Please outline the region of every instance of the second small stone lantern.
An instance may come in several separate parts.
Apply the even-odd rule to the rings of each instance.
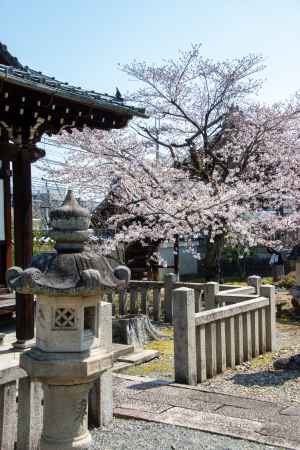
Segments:
[[[128,268],[120,266],[113,271],[105,258],[85,250],[85,244],[88,238],[90,218],[88,211],[79,206],[71,191],[69,191],[63,205],[50,213],[52,230],[49,234],[56,242],[55,246],[56,252],[47,259],[41,259],[40,267],[34,267],[24,270],[15,266],[7,271],[7,279],[10,287],[19,293],[34,293],[37,298],[36,325],[36,346],[21,355],[20,364],[27,372],[29,376],[42,382],[44,393],[44,418],[42,435],[40,445],[41,450],[54,450],[89,449],[90,439],[87,421],[88,393],[96,379],[105,375],[112,368],[112,347],[111,328],[112,324],[111,305],[103,301],[103,293],[106,288],[121,288],[129,282],[130,272]],[[111,382],[105,384],[106,396],[112,396]]]

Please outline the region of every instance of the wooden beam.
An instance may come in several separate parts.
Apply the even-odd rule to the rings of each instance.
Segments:
[[[15,144],[11,143],[0,143],[0,160],[5,161],[15,161],[18,159],[18,155],[22,152],[22,159],[25,161],[34,162],[41,158],[45,156],[45,151],[33,145],[28,147],[21,147]]]
[[[31,265],[32,257],[32,203],[31,180],[31,163],[27,160],[23,159],[23,152],[19,152],[17,158],[13,163],[13,189],[14,211],[14,225],[15,247],[15,264],[25,269]],[[28,295],[16,294],[16,335],[18,343],[34,338],[34,304],[32,295]]]
[[[5,270],[6,270],[13,265],[13,252],[12,231],[12,220],[11,213],[12,215],[11,206],[11,190],[10,179],[11,175],[10,166],[10,161],[2,161],[2,172],[4,183],[4,212],[5,230],[6,252],[6,266]]]

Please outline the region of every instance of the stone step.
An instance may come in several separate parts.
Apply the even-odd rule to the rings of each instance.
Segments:
[[[130,367],[148,362],[154,359],[159,357],[159,352],[155,350],[139,350],[141,351],[131,352],[126,355],[123,355],[118,358],[114,363],[113,370],[115,373],[124,371],[125,370]]]
[[[9,297],[13,297],[16,295],[14,294],[13,293],[9,291],[10,290],[4,287],[0,287],[0,297],[3,296],[6,298],[7,296]]]
[[[125,355],[118,358],[118,361],[121,362],[137,365],[137,364],[141,364],[152,360],[159,357],[159,351],[155,350],[143,350]]]
[[[113,361],[117,361],[120,357],[127,355],[134,352],[134,346],[132,345],[128,345],[116,343],[113,343]]]
[[[8,288],[1,286],[0,289],[0,295],[5,294],[9,294],[10,292]]]
[[[113,372],[116,373],[121,372],[133,366],[131,365],[133,364],[127,363],[116,361],[113,366]]]

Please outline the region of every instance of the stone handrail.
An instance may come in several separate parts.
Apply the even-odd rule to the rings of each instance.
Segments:
[[[148,314],[150,318],[158,322],[172,322],[172,302],[174,289],[181,287],[187,287],[192,289],[195,293],[195,311],[202,311],[205,307],[205,301],[204,297],[207,283],[199,283],[177,282],[175,274],[167,274],[163,281],[131,280],[127,289],[118,292],[111,290],[107,292],[107,299],[113,306],[113,315],[117,316],[121,316],[140,313],[144,314]]]
[[[127,289],[117,292],[112,290],[107,292],[107,301],[112,302],[114,316],[134,315],[140,313],[149,315],[149,317],[157,322],[163,322],[172,323],[173,309],[172,304],[174,290],[182,287],[192,289],[194,293],[195,303],[195,312],[213,308],[227,304],[243,301],[253,298],[258,293],[260,285],[260,278],[255,276],[249,277],[248,282],[252,286],[243,287],[221,284],[214,282],[200,283],[176,281],[176,276],[173,274],[166,274],[163,281],[131,280]]]
[[[269,299],[262,297],[257,298],[248,300],[241,303],[240,301],[237,305],[229,305],[195,314],[195,325],[199,326],[219,320],[223,320],[244,313],[268,306],[269,304]]]
[[[191,289],[181,288],[174,291],[174,343],[175,381],[181,383],[195,385],[215,376],[216,374],[221,373],[227,368],[232,368],[259,355],[275,349],[275,286],[261,286],[260,291],[261,296],[247,295],[237,303],[195,313],[194,294]]]

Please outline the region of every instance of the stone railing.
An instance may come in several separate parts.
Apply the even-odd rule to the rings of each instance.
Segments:
[[[138,281],[134,280],[130,281],[127,289],[118,292],[112,290],[107,292],[106,296],[106,300],[113,304],[113,316],[122,316],[141,313],[146,314],[153,320],[157,322],[172,322],[172,302],[174,289],[181,287],[188,287],[194,291],[195,301],[195,312],[205,309],[205,302],[214,299],[214,292],[208,285],[212,284],[176,282],[176,277],[172,274],[167,274],[163,281]]]
[[[30,381],[25,371],[16,366],[1,371],[0,384],[0,448],[3,450],[34,450],[38,449],[38,443],[40,438],[42,425],[42,391],[41,384]]]
[[[167,274],[163,281],[138,281],[134,280],[130,281],[127,289],[119,291],[108,291],[106,294],[106,301],[112,302],[113,316],[123,316],[131,314],[147,314],[153,321],[160,322],[172,323],[173,317],[173,308],[172,306],[174,290],[183,287],[192,289],[194,293],[195,307],[195,312],[214,308],[221,305],[236,301],[238,293],[240,300],[245,300],[249,294],[255,294],[259,292],[260,284],[260,277],[253,276],[248,279],[249,286],[240,288],[236,286],[216,283],[216,282],[201,283],[185,282],[177,282],[175,274]]]
[[[42,430],[43,418],[43,392],[41,383],[31,380],[27,375],[25,371],[16,364],[11,365],[4,369],[0,370],[0,450],[38,450]],[[92,390],[90,391],[88,411],[89,417],[89,425],[92,427],[100,427],[109,423],[110,419],[106,417],[107,407],[100,402],[100,398],[105,396],[107,392],[101,392],[101,385],[97,380]]]
[[[221,293],[216,293],[216,297],[219,304],[226,305],[195,313],[194,295],[191,289],[181,288],[174,291],[173,311],[174,339],[175,381],[181,383],[195,385],[222,372],[227,368],[232,368],[259,355],[269,351],[273,351],[275,346],[275,286],[261,286],[259,295],[251,293],[255,288],[250,287],[237,289],[236,296],[231,288]]]

